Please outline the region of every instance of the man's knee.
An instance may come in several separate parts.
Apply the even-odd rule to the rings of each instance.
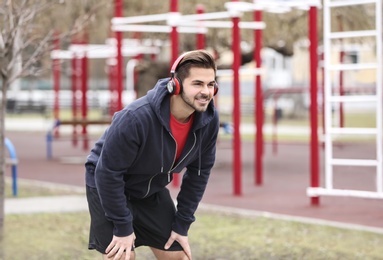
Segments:
[[[167,251],[154,248],[151,247],[151,249],[154,254],[158,260],[188,260],[188,258],[184,251]]]

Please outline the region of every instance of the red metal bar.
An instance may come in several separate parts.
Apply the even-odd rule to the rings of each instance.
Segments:
[[[115,34],[116,39],[117,57],[117,69],[116,67],[117,73],[116,77],[117,83],[117,92],[118,96],[117,101],[117,110],[121,110],[123,107],[122,99],[123,85],[123,67],[122,46],[122,36],[123,38],[122,32],[118,31]],[[121,0],[115,0],[115,17],[122,17],[123,15],[123,1]]]
[[[311,151],[310,155],[311,177],[311,187],[319,187],[319,169],[318,134],[318,127],[317,94],[318,90],[317,83],[317,59],[318,61],[317,50],[318,41],[317,34],[317,8],[312,6],[311,5],[309,12],[309,26],[310,48],[310,101],[310,114],[311,118],[310,122],[311,126],[311,134],[310,145]],[[311,205],[319,205],[319,197],[311,197]]]
[[[255,156],[255,185],[262,185],[263,181],[263,144],[264,146],[263,131],[264,114],[263,111],[263,95],[262,86],[261,75],[257,74],[255,78],[255,101],[256,129],[256,133]],[[261,68],[262,64],[261,54],[262,44],[262,30],[257,28],[254,32],[254,40],[255,44],[254,48],[254,58],[257,69]],[[254,11],[254,20],[257,22],[261,22],[263,18],[262,17],[262,11]]]
[[[179,49],[178,47],[179,43],[178,36],[177,27],[173,26],[172,28],[170,38],[171,36],[171,47],[172,45],[171,62],[170,67],[171,67],[178,57],[179,53]],[[178,0],[170,0],[170,12],[178,12]],[[172,185],[175,187],[177,187],[180,185],[179,174],[174,174],[173,177]]]
[[[139,79],[139,75],[138,71],[134,70],[133,73],[133,77],[134,87],[133,87],[136,94],[138,93],[137,84],[137,83]],[[140,53],[139,53],[133,58],[139,61],[143,59],[144,58],[144,54],[142,52]],[[142,36],[141,37],[141,32],[138,32],[134,34],[134,39],[141,40]],[[128,75],[125,76],[128,77]]]
[[[178,57],[179,53],[179,49],[178,47],[179,43],[178,36],[177,27],[173,26],[171,32],[171,42],[172,52],[171,63],[173,64]],[[178,0],[170,0],[170,12],[178,12]]]
[[[81,95],[81,112],[82,120],[86,121],[87,120],[88,110],[87,98],[88,82],[88,60],[86,52],[85,51],[84,55],[81,60]],[[87,151],[89,148],[89,142],[87,132],[87,125],[82,125],[83,146],[83,149]],[[88,43],[85,39],[84,44]]]
[[[60,80],[60,74],[61,68],[59,59],[54,59],[53,62],[53,74],[54,94],[54,102],[53,113],[55,121],[59,120],[59,112],[60,108],[59,103]],[[55,51],[60,49],[60,44],[58,35],[56,32],[54,40],[54,47]],[[56,127],[54,129],[54,133],[53,133],[55,137],[59,137],[59,129],[60,128]]]
[[[77,99],[76,95],[78,87],[78,73],[79,75],[77,63],[78,59],[76,54],[74,53],[73,57],[71,61],[72,69],[72,73],[71,77],[72,83],[72,116],[74,121],[77,117]],[[72,138],[72,142],[73,146],[77,146],[77,125],[73,125]]]
[[[242,177],[241,156],[241,147],[240,124],[240,118],[241,114],[240,109],[240,83],[239,72],[241,61],[240,44],[240,40],[239,17],[233,17],[232,20],[233,26],[232,31],[233,37],[232,35],[233,40],[232,44],[233,60],[233,103],[234,107],[233,112],[233,126],[234,130],[233,139],[233,147],[234,155],[233,162],[234,178],[233,182],[234,188],[234,195],[242,195],[242,186],[241,182]],[[232,0],[232,2],[237,2],[237,0]]]
[[[110,96],[109,101],[109,116],[112,117],[117,110],[116,93],[117,93],[116,82],[116,66],[114,58],[112,62],[111,58],[107,64],[108,68],[109,89]]]
[[[204,49],[205,47],[205,35],[202,33],[198,33],[196,39],[196,45],[197,49]],[[197,7],[197,14],[203,14],[204,12],[204,6],[202,4],[198,4]]]

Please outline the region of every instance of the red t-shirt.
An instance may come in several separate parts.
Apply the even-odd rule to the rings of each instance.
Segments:
[[[193,125],[194,117],[194,112],[187,123],[181,123],[178,121],[176,119],[171,113],[170,118],[170,126],[172,134],[176,141],[177,145],[176,157],[176,161],[178,160],[186,143],[187,138],[192,125]]]

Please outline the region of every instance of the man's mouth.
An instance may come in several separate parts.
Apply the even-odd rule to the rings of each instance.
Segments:
[[[210,102],[210,99],[207,97],[199,97],[195,99],[200,103],[205,104],[206,104]]]

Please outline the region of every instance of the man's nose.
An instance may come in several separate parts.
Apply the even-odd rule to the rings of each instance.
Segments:
[[[209,88],[208,84],[203,84],[201,91],[201,93],[205,93],[205,94],[209,93]]]

